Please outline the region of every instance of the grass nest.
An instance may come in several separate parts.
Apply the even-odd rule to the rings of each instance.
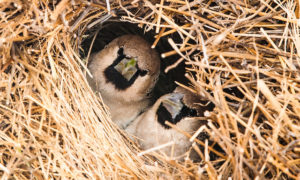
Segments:
[[[100,1],[72,0],[50,1],[5,0],[0,2],[0,168],[0,176],[4,179],[115,179],[123,178],[146,179],[172,178],[219,179],[299,179],[300,169],[300,46],[300,2],[295,0],[273,0],[261,1],[257,0],[201,1],[168,0],[154,1],[147,0],[121,1],[114,0]],[[100,37],[106,26],[107,32],[117,32],[109,26],[115,22],[125,22],[136,26],[135,30],[142,32],[150,32],[151,43],[155,47],[162,43],[160,50],[164,75],[173,74],[167,78],[177,82],[191,91],[206,97],[213,108],[205,112],[206,125],[200,127],[196,134],[187,134],[194,142],[193,149],[202,157],[198,163],[186,158],[183,162],[167,158],[153,151],[143,152],[130,142],[125,134],[111,123],[107,110],[99,97],[91,91],[85,79],[87,71],[87,58],[93,50],[92,43],[109,41],[118,34]],[[201,139],[193,138],[204,132],[208,138]],[[182,77],[173,80],[176,75]]]

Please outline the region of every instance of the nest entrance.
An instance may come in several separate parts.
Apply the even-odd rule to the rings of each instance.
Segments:
[[[143,27],[140,27],[136,24],[127,22],[123,22],[116,20],[102,24],[97,27],[87,31],[85,34],[87,38],[83,40],[81,45],[83,50],[80,55],[87,58],[89,50],[91,54],[100,51],[108,44],[113,40],[118,37],[127,34],[133,34],[141,36],[151,44],[155,41],[156,34],[153,29],[146,32]],[[158,81],[153,90],[152,97],[152,105],[159,98],[163,95],[172,92],[178,86],[175,82],[188,86],[190,86],[190,82],[185,76],[188,67],[184,61],[178,64],[171,69],[166,72],[167,68],[175,64],[180,57],[178,54],[174,54],[165,58],[161,57],[161,72]],[[167,36],[160,39],[160,41],[156,44],[155,48],[158,53],[161,54],[172,51],[173,49],[168,42],[168,38],[172,38],[174,42],[182,43],[182,39],[178,33],[174,33],[170,36]],[[209,141],[209,145],[215,148],[218,152],[223,152],[223,151],[218,144],[212,141]],[[208,105],[204,108],[209,111],[213,110],[214,106],[211,102],[206,101],[202,101],[202,104],[206,104]],[[210,138],[206,133],[202,133],[197,137],[203,141]],[[199,159],[200,160],[198,155],[193,152],[193,159],[196,163]],[[218,156],[214,153],[210,152],[210,159],[216,159]],[[228,93],[239,92],[236,88],[234,89],[228,89]],[[190,55],[191,59],[196,52],[199,53],[199,50]],[[199,146],[199,147],[203,153],[203,147]]]

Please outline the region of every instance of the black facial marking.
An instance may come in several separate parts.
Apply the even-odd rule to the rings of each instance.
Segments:
[[[118,51],[118,56],[124,56],[124,48],[122,47],[120,47]]]
[[[147,70],[140,70],[140,76],[144,76],[149,72]]]
[[[161,104],[158,109],[156,113],[158,121],[161,125],[167,129],[171,128],[169,126],[165,124],[165,121],[167,121],[173,124],[180,122],[180,120],[184,118],[185,117],[193,117],[197,115],[197,111],[193,109],[188,108],[187,106],[183,106],[183,107],[178,115],[173,119],[169,111]]]
[[[122,59],[126,58],[126,56],[124,54],[124,49],[121,47],[118,51],[118,56],[110,66],[106,68],[104,72],[104,76],[106,77],[106,82],[112,82],[110,83],[114,84],[115,88],[119,90],[125,90],[133,84],[138,77],[139,76],[141,75],[142,76],[146,75],[144,71],[140,70],[137,65],[137,71],[129,81],[125,78],[114,68]],[[147,74],[147,71],[146,72]]]

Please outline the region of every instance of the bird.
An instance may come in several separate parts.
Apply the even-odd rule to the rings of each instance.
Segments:
[[[149,43],[139,35],[127,34],[116,38],[106,45],[101,51],[91,54],[88,64],[88,68],[92,76],[93,77],[87,76],[87,80],[92,89],[96,92],[100,92],[103,101],[106,106],[108,106],[111,116],[112,121],[122,129],[125,129],[140,114],[151,104],[151,92],[160,74],[160,58],[158,52],[154,49],[152,49]]]
[[[130,134],[131,138],[137,140],[137,143],[142,150],[146,150],[166,144],[170,142],[174,142],[172,146],[168,146],[160,149],[160,153],[161,152],[168,156],[181,159],[191,146],[192,144],[188,137],[174,129],[173,129],[165,124],[166,121],[176,125],[180,129],[190,134],[196,131],[203,123],[198,119],[193,117],[203,116],[203,107],[201,103],[202,101],[200,96],[194,94],[188,90],[182,87],[178,86],[173,92],[162,96],[146,111],[140,115],[137,119],[126,128],[127,133]]]

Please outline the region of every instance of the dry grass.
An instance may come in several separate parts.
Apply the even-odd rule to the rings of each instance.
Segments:
[[[165,178],[186,178],[194,176],[197,180],[203,178],[264,179],[299,179],[300,169],[300,73],[299,69],[300,61],[300,2],[295,0],[285,0],[251,1],[247,0],[211,1],[194,1],[188,2],[183,0],[135,1],[111,1],[107,4],[96,0],[92,3],[87,1],[63,0],[58,3],[45,1],[15,1],[5,0],[0,2],[0,174],[3,179],[35,179],[63,178],[77,179],[124,178],[146,179]],[[210,135],[210,140],[218,144],[223,151],[193,137],[195,149],[202,158],[201,162],[193,163],[189,160],[177,162],[157,154],[159,161],[147,156],[138,156],[139,150],[127,142],[125,137],[110,122],[105,108],[98,97],[92,93],[86,82],[84,73],[86,61],[80,59],[79,50],[85,32],[112,15],[117,12],[124,12],[117,18],[139,24],[146,30],[154,29],[157,33],[153,48],[161,38],[167,38],[177,32],[182,39],[168,39],[173,51],[162,53],[163,58],[179,53],[180,58],[174,65],[167,67],[166,72],[184,61],[188,65],[186,77],[191,81],[191,90],[204,96],[215,105],[215,109],[207,114],[208,123],[195,133],[205,132]],[[210,151],[218,155],[213,159],[209,158]],[[203,145],[204,151],[199,150],[197,144]],[[111,15],[106,9],[112,10]]]

